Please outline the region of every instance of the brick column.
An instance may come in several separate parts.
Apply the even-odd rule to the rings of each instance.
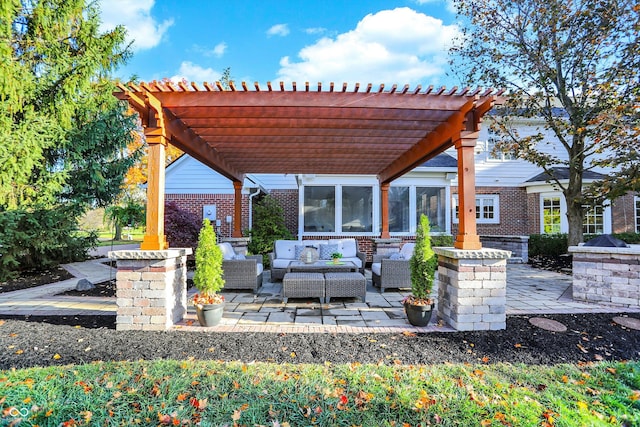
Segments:
[[[117,307],[116,330],[168,330],[176,323],[182,320],[187,310],[187,288],[186,284],[187,274],[186,264],[187,256],[193,252],[190,248],[153,251],[129,250],[109,252],[108,257],[117,261],[116,287]]]
[[[506,263],[511,254],[507,251],[483,248],[479,250],[460,250],[452,248],[442,248],[438,247],[433,249],[438,255],[438,317],[457,330],[498,330],[506,328]]]
[[[628,248],[606,247],[572,246],[567,250],[573,255],[573,300],[630,308],[640,308],[640,245],[632,245]]]

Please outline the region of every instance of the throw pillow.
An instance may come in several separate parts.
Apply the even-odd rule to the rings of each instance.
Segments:
[[[296,245],[295,248],[295,253],[294,258],[295,260],[299,260],[301,256],[301,254],[305,247],[304,245]]]
[[[336,244],[320,244],[319,258],[325,260],[331,259],[331,254],[335,252],[338,252],[338,245]]]

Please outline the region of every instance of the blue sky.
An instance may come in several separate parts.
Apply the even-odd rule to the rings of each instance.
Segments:
[[[245,81],[251,85],[256,81],[263,87],[269,81],[276,84],[283,80],[289,88],[292,80],[302,86],[307,80],[314,86],[318,83],[380,84],[452,86],[462,84],[455,78],[447,75],[447,46],[460,30],[456,24],[450,0],[416,0],[394,1],[363,0],[317,1],[272,0],[244,1],[189,0],[101,0],[103,29],[124,24],[133,43],[133,58],[116,73],[125,82],[134,76],[143,81],[159,80],[163,78],[182,79],[199,83],[217,81],[226,67],[230,67],[233,80],[237,82]]]

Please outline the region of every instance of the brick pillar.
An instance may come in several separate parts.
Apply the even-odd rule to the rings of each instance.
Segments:
[[[626,248],[608,247],[572,246],[568,250],[573,256],[573,299],[588,302],[636,309],[640,307],[640,245],[632,245]]]
[[[455,329],[463,331],[472,330],[498,330],[506,328],[506,263],[511,254],[507,251],[484,248],[479,250],[460,250],[452,248],[438,248],[433,249],[438,255],[438,314],[439,318]]]
[[[116,330],[168,330],[176,323],[182,320],[187,310],[187,288],[186,284],[187,274],[186,264],[187,256],[193,252],[190,248],[153,251],[127,250],[109,252],[108,257],[117,261],[116,287],[117,307]]]
[[[402,238],[373,238],[373,254],[385,255],[393,253],[399,252],[402,244]]]

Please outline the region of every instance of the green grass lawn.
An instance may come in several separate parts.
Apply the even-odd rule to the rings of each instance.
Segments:
[[[123,362],[4,371],[0,373],[0,398],[4,424],[22,418],[21,426],[130,425],[177,425],[244,426],[416,426],[420,425],[465,426],[640,426],[640,362],[545,366],[522,366],[506,364],[483,365],[392,366],[351,364],[281,365],[260,363],[250,364],[187,360],[183,361]]]

